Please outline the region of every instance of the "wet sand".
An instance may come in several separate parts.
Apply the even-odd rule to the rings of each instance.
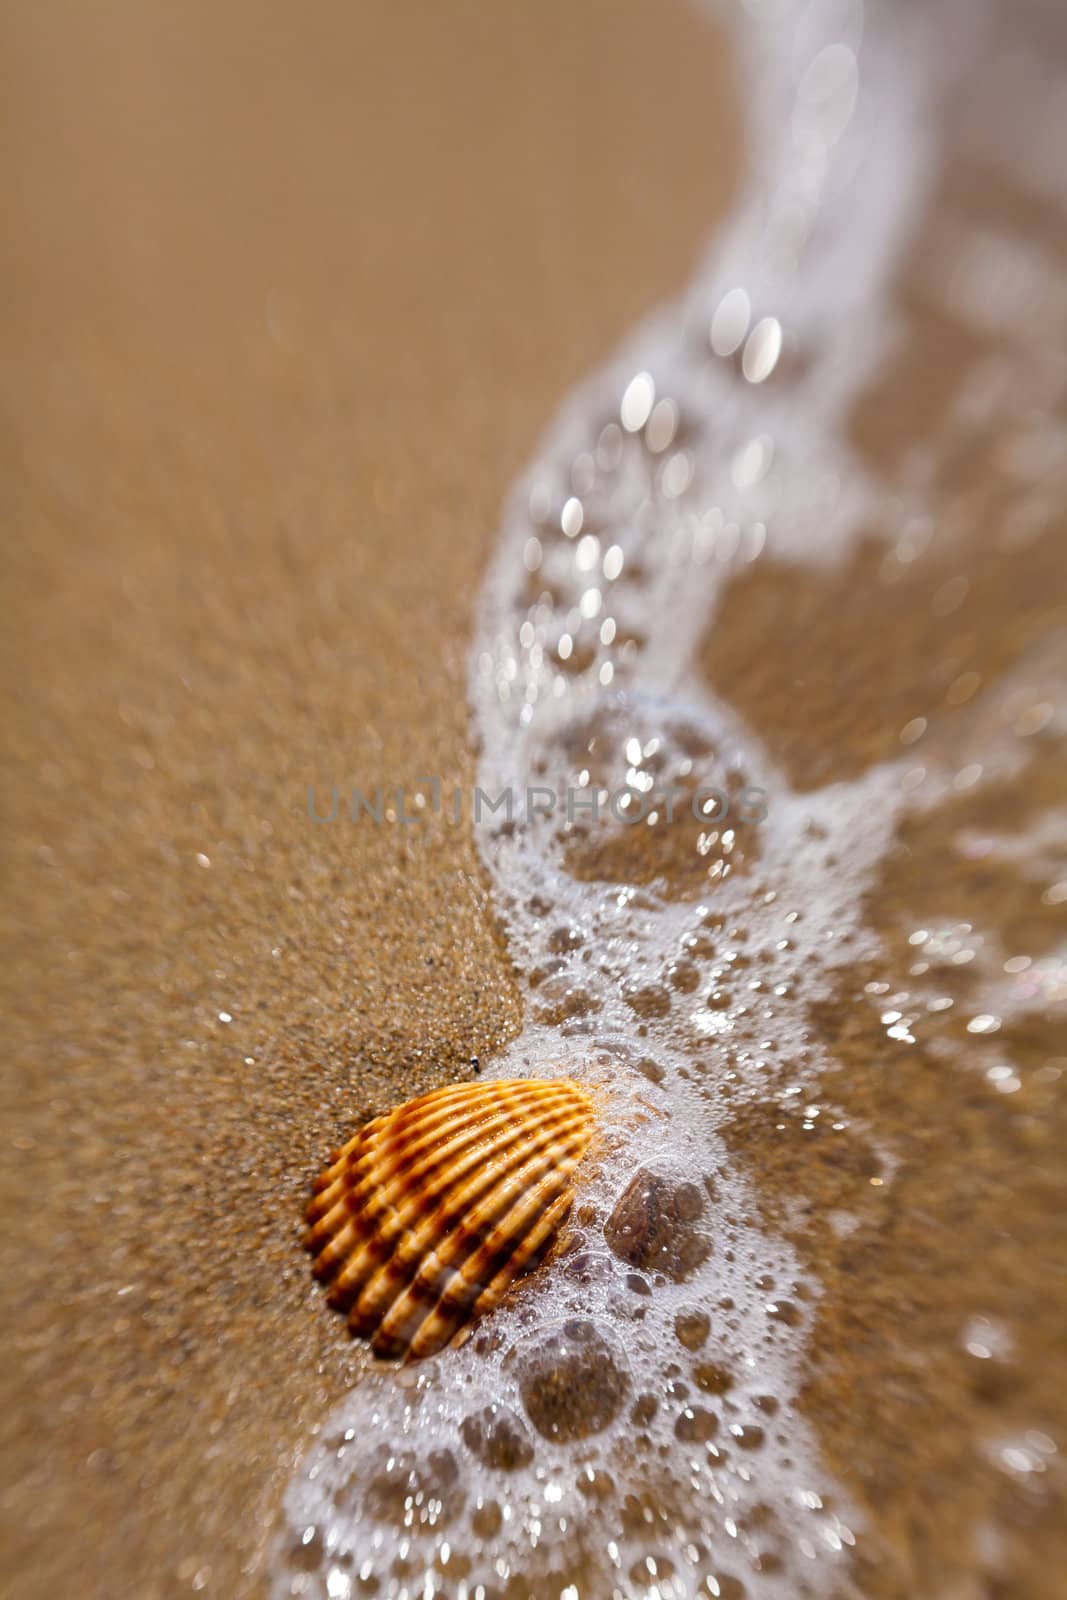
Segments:
[[[1017,342],[1022,316],[978,331],[936,273],[938,242],[953,229],[1012,230],[1054,272],[1067,265],[1067,217],[952,153],[892,286],[898,340],[848,419],[859,456],[902,494],[920,452],[936,440],[925,487],[937,523],[928,542],[876,526],[850,559],[829,572],[772,561],[734,581],[703,647],[703,670],[760,735],[797,791],[850,780],[903,757],[897,783],[910,796],[861,907],[880,954],[845,962],[831,997],[810,1006],[812,1051],[831,1053],[814,1095],[790,1099],[791,1062],[776,1073],[778,1093],[737,1106],[730,1143],[758,1178],[762,1215],[787,1231],[820,1287],[803,1408],[817,1427],[825,1460],[858,1501],[868,1526],[853,1567],[862,1594],[900,1600],[920,1593],[1053,1600],[1067,1570],[1067,1505],[1058,1453],[1067,1437],[1067,1219],[1066,892],[1064,888],[1062,687],[1067,680],[1067,525],[1062,457],[1030,479],[1024,442],[1063,427],[1064,400],[960,425],[990,361]],[[1030,370],[1057,355],[1040,340]]]
[[[7,624],[3,635],[6,1066],[3,1580],[22,1598],[258,1594],[282,1488],[315,1423],[357,1374],[362,1358],[314,1288],[299,1244],[301,1203],[326,1151],[366,1115],[485,1060],[520,1024],[519,998],[467,828],[311,824],[306,786],[471,780],[465,680],[470,614],[504,492],[560,398],[646,308],[677,287],[734,183],[735,129],[728,68],[714,35],[683,7],[596,4],[361,11],[136,7],[23,9],[7,22],[3,401]]]

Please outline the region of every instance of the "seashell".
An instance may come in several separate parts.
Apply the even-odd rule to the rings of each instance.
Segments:
[[[573,1176],[593,1133],[594,1109],[590,1096],[571,1080],[518,1080],[452,1085],[427,1093],[364,1125],[315,1183],[316,1195],[308,1208],[306,1246],[313,1252],[315,1276],[329,1282],[329,1303],[348,1312],[349,1326],[383,1356],[417,1359],[440,1350],[465,1324],[493,1309],[513,1282],[536,1266],[549,1250],[573,1200]]]

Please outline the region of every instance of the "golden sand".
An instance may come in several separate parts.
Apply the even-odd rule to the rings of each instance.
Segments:
[[[79,6],[24,8],[6,24],[4,362],[7,601],[4,659],[8,1163],[4,1186],[6,1571],[23,1597],[258,1593],[264,1549],[292,1463],[360,1360],[342,1321],[325,1315],[298,1242],[306,1184],[362,1117],[467,1071],[519,1025],[518,998],[466,827],[314,826],[305,814],[307,784],[403,782],[422,772],[467,784],[473,772],[464,692],[470,615],[505,489],[564,393],[652,303],[678,286],[733,180],[733,124],[726,67],[712,32],[683,6],[592,4],[469,4],[444,8]]]

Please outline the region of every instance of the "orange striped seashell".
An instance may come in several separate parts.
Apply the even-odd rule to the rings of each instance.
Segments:
[[[318,1179],[308,1213],[307,1247],[315,1254],[315,1276],[329,1282],[329,1303],[348,1312],[349,1326],[383,1356],[416,1359],[439,1351],[462,1326],[493,1309],[513,1282],[533,1268],[549,1250],[573,1200],[573,1176],[593,1133],[594,1109],[590,1096],[571,1080],[514,1080],[448,1086],[421,1096],[366,1124]]]

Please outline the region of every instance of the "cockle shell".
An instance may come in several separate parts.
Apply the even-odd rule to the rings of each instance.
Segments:
[[[378,1355],[416,1359],[439,1351],[462,1326],[494,1308],[512,1283],[535,1266],[548,1251],[573,1200],[573,1175],[593,1133],[594,1109],[590,1096],[571,1080],[513,1080],[448,1086],[421,1096],[366,1124],[318,1179],[308,1213],[307,1247],[315,1254],[314,1274],[330,1283],[329,1303],[347,1311],[351,1329],[369,1340]]]

